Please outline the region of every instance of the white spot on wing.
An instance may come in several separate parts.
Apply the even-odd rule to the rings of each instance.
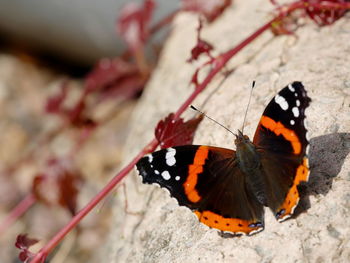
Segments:
[[[294,125],[295,123],[294,119],[293,121],[292,119],[290,122],[291,125]]]
[[[177,181],[181,180],[180,179],[180,176],[176,176],[175,179]]]
[[[167,151],[166,155],[165,159],[166,157],[166,164],[169,166],[173,166],[176,162],[175,156],[176,152],[177,151],[173,148],[169,148]]]
[[[294,117],[299,117],[299,115],[300,113],[298,108],[297,107],[293,107],[292,110]]]
[[[285,98],[277,94],[274,99],[277,104],[283,109],[281,110],[287,110],[289,106],[288,103]]]
[[[307,157],[307,161],[306,165],[307,163],[308,172],[306,177],[306,181],[310,180],[309,179],[310,171],[309,166],[309,162]]]
[[[160,174],[158,170],[153,171],[155,172],[155,174],[159,175]]]
[[[296,100],[296,106],[299,107],[300,105],[300,100]]]
[[[290,218],[292,213],[290,214],[284,216],[284,217],[277,219],[278,222],[282,222],[289,218]],[[291,209],[294,210],[294,208]]]
[[[248,236],[250,236],[260,232],[264,230],[264,227],[259,227],[259,228],[248,233]]]
[[[293,84],[289,84],[288,87],[288,88],[291,92],[295,92],[295,88],[291,85]]]
[[[171,177],[168,171],[163,171],[165,172],[162,172],[161,176],[162,176],[164,180],[169,180]]]
[[[309,143],[306,147],[306,152],[305,150],[307,156],[309,154],[309,150],[310,148]]]
[[[305,163],[307,168],[309,168],[309,160],[306,156]]]
[[[294,213],[294,211],[297,206],[299,202],[300,198],[298,198],[295,205],[291,208],[291,215],[295,214]]]
[[[152,163],[153,159],[153,155],[151,154],[149,154],[147,155],[149,163]]]

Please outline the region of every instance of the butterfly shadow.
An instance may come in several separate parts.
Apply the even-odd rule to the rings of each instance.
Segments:
[[[311,207],[309,197],[311,195],[326,195],[332,187],[333,180],[339,173],[343,165],[344,161],[350,150],[350,133],[334,133],[313,138],[310,141],[309,161],[310,171],[309,181],[307,183],[301,184],[299,190],[301,197],[299,204],[296,209],[293,217],[296,217],[307,210]]]

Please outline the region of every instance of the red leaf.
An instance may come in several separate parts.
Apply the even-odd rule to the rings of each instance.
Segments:
[[[212,57],[210,53],[210,52],[213,48],[213,46],[209,43],[201,39],[200,34],[203,26],[203,22],[200,18],[199,21],[199,25],[197,29],[197,43],[195,47],[191,50],[191,58],[186,61],[191,62],[194,60],[197,60],[199,56],[203,53],[207,54],[211,59]]]
[[[28,239],[27,234],[20,234],[19,236],[18,234],[16,241],[15,246],[20,249],[27,249],[31,246],[37,243],[38,241],[39,240],[29,238]]]
[[[193,75],[192,74],[191,83],[195,84],[196,89],[199,84],[198,79],[199,69],[197,69]]]
[[[156,139],[160,142],[160,146],[162,149],[165,148],[182,145],[191,144],[193,140],[194,133],[204,116],[200,115],[185,122],[184,122],[182,118],[174,119],[174,113],[170,113],[165,119],[160,121],[157,126],[155,130],[155,135]]]
[[[182,10],[186,11],[190,11],[199,13],[205,16],[206,20],[210,22],[214,21],[217,17],[221,15],[225,9],[231,5],[232,1],[230,0],[182,0]]]
[[[84,111],[86,107],[85,101],[86,100],[82,99],[71,109],[66,109],[64,112],[71,124],[72,124],[75,126],[81,126],[79,125],[83,122],[85,122],[86,117],[82,116],[84,115]]]
[[[271,31],[276,35],[288,35],[293,34],[293,33],[297,28],[297,22],[298,16],[297,16],[293,13],[281,18],[283,19],[278,20],[271,24]]]
[[[137,66],[120,58],[113,59],[102,59],[85,79],[85,86],[86,92],[98,92],[100,99],[120,97],[127,99],[134,97],[137,93],[143,89],[144,85],[147,80],[140,72]]]
[[[142,48],[149,35],[149,27],[150,21],[152,17],[155,6],[154,0],[144,0],[143,7],[135,3],[129,3],[124,6],[119,14],[119,18],[117,22],[117,30],[128,46],[132,50],[138,50]]]
[[[304,0],[305,3],[309,3],[306,6],[306,12],[309,17],[316,22],[319,26],[330,25],[343,16],[347,10],[345,9],[323,9],[315,8],[312,4],[320,5],[323,4],[332,3],[343,4],[350,1],[344,0]]]
[[[47,170],[45,173],[39,174],[34,178],[32,191],[36,198],[38,200],[48,205],[59,205],[67,209],[74,215],[76,210],[76,206],[77,196],[79,192],[79,187],[82,182],[82,178],[79,173],[75,171],[68,165],[63,161],[53,159],[48,162]]]
[[[61,85],[60,87],[61,89],[59,93],[54,95],[54,96],[48,98],[46,103],[45,110],[48,113],[54,113],[56,114],[61,113],[61,107],[67,95],[68,88],[68,84],[67,81],[64,81]]]
[[[28,239],[27,234],[21,234],[17,236],[17,238],[15,244],[16,247],[22,251],[19,254],[19,259],[23,262],[27,262],[31,260],[36,255],[28,250],[30,247],[38,242],[38,240],[29,238]]]

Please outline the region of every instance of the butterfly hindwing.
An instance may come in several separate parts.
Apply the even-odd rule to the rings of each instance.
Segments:
[[[222,148],[203,146],[188,145],[170,148],[158,151],[141,159],[137,164],[137,168],[145,183],[157,183],[162,187],[167,188],[170,192],[172,196],[176,198],[180,205],[184,205],[194,211],[200,221],[210,227],[236,234],[252,234],[263,230],[263,218],[264,212],[263,207],[257,200],[245,182],[245,177],[237,166],[234,151]]]
[[[283,221],[292,215],[295,207],[297,206],[300,197],[297,187],[302,181],[307,181],[309,172],[307,152],[308,144],[306,136],[307,131],[304,124],[305,118],[305,110],[311,101],[306,92],[301,82],[293,82],[279,92],[271,101],[267,106],[259,122],[253,141],[256,146],[261,157],[261,163],[263,171],[266,188],[267,198],[267,204],[271,209],[279,221]]]

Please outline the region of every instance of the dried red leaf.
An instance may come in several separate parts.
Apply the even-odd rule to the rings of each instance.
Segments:
[[[286,16],[281,19],[276,21],[271,24],[271,31],[276,35],[288,35],[293,34],[293,33],[297,28],[297,22],[298,16],[297,16],[293,13]]]
[[[59,205],[67,209],[74,215],[76,211],[76,206],[77,198],[79,191],[79,187],[82,182],[82,178],[78,172],[73,170],[72,168],[66,165],[64,161],[60,161],[56,159],[51,159],[48,163],[46,172],[39,174],[34,178],[33,183],[32,191],[38,201],[40,201],[48,205]]]
[[[191,58],[187,61],[192,62],[193,60],[197,60],[200,54],[205,53],[209,56],[210,56],[210,50],[214,49],[213,48],[213,46],[207,42],[200,39],[199,38],[197,44],[191,51]]]
[[[39,240],[29,238],[28,239],[27,234],[20,234],[19,236],[18,234],[16,241],[15,246],[20,249],[27,249],[31,246],[37,243],[38,241]]]
[[[67,95],[68,87],[68,83],[69,82],[65,81],[61,84],[60,88],[60,92],[48,98],[46,103],[45,110],[48,113],[52,113],[57,114],[61,113],[62,105]]]
[[[38,242],[38,240],[29,238],[28,239],[27,234],[21,234],[17,236],[17,238],[15,244],[16,247],[22,251],[19,254],[19,259],[23,262],[28,262],[36,255],[28,250],[30,247]]]
[[[213,48],[213,46],[209,43],[206,41],[201,39],[200,34],[203,26],[203,22],[202,19],[199,19],[199,25],[197,29],[197,43],[195,47],[191,50],[191,58],[186,61],[191,62],[194,60],[197,60],[200,55],[204,53],[208,55],[211,59],[212,57],[210,53],[210,52]]]
[[[148,38],[149,34],[149,27],[155,6],[154,0],[145,0],[142,6],[135,3],[129,3],[124,6],[119,14],[119,18],[117,22],[117,31],[127,44],[130,49],[135,51],[143,47],[145,42]]]
[[[147,80],[140,72],[137,66],[118,57],[114,59],[102,59],[85,79],[85,88],[87,93],[96,92],[101,99],[120,97],[125,99],[129,99],[133,97],[137,94],[143,89],[144,85]]]
[[[59,184],[60,193],[59,198],[59,204],[63,207],[65,207],[74,215],[76,211],[77,199],[77,198],[79,191],[79,186],[81,182],[81,178],[80,176],[76,176],[76,174],[66,171],[65,173],[61,174],[61,175],[58,182]]]
[[[87,92],[83,93],[79,101],[75,105],[70,108],[64,107],[63,104],[68,94],[69,84],[67,80],[60,86],[60,92],[53,96],[47,99],[46,108],[46,112],[53,114],[59,114],[65,119],[73,126],[80,128],[90,127],[93,122],[95,127],[96,125],[90,118],[86,116],[85,112],[86,108],[86,103],[85,101],[87,97]]]
[[[305,9],[308,16],[320,26],[330,25],[332,24],[344,15],[347,10],[345,9],[322,9],[314,7],[317,5],[318,6],[324,4],[330,3],[343,4],[348,2],[350,1],[344,0],[304,0],[305,4]]]
[[[157,125],[155,132],[155,137],[159,142],[161,148],[165,148],[182,145],[190,144],[192,143],[194,134],[200,122],[201,122],[204,116],[200,115],[185,122],[184,122],[182,118],[174,119],[174,113],[170,113],[165,119],[160,121]]]
[[[221,15],[225,9],[231,5],[232,1],[230,0],[181,0],[182,6],[182,10],[187,11],[197,12],[198,13],[204,15],[208,22],[210,22],[214,21],[217,17]]]
[[[87,117],[84,116],[84,111],[86,107],[85,98],[82,98],[73,108],[69,109],[65,109],[65,114],[67,117],[70,123],[74,126],[81,126],[81,123],[83,123],[86,121]]]
[[[197,69],[192,76],[191,81],[191,83],[195,85],[196,88],[199,84],[198,79],[199,69]]]

